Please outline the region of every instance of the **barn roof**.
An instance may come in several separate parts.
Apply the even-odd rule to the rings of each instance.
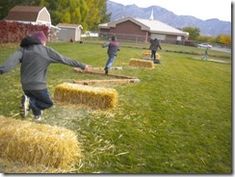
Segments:
[[[23,21],[36,21],[38,16],[38,13],[45,7],[33,6],[17,6],[13,7],[9,12],[8,15],[5,19],[6,20]]]
[[[119,19],[119,20],[99,25],[99,28],[104,28],[108,29],[112,27],[116,27],[117,24],[122,23],[127,21],[131,21],[136,24],[140,26],[142,31],[143,30],[148,31],[152,33],[159,33],[170,34],[179,35],[188,36],[188,33],[186,32],[184,32],[175,28],[160,21],[156,20],[144,19],[128,17],[124,17],[126,18]]]

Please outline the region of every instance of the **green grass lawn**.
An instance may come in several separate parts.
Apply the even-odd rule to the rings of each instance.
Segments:
[[[143,69],[136,69],[128,67],[129,58],[142,58],[143,49],[122,47],[114,66],[123,66],[123,70],[116,70],[110,72],[138,77],[142,82],[128,85],[109,85],[119,92],[119,103],[115,109],[104,111],[95,110],[78,107],[61,105],[56,103],[54,107],[45,111],[43,123],[65,127],[74,131],[82,145],[83,159],[77,166],[76,173],[140,173],[173,174],[177,173],[204,174],[218,173],[223,174],[232,173],[232,114],[231,101],[232,97],[231,88],[231,64],[225,64],[196,60],[194,55],[182,54],[160,51],[161,59],[161,64],[156,66],[155,70]],[[0,76],[0,115],[19,119],[18,110],[20,99],[22,93],[19,79],[19,66],[8,73]],[[73,44],[55,43],[50,46],[67,56],[94,66],[103,66],[106,61],[106,50],[95,44]],[[49,67],[48,78],[48,85],[52,98],[55,86],[63,82],[84,79],[103,79],[107,77],[80,74],[76,73],[68,66],[56,64]],[[2,47],[0,51],[0,63],[2,64],[16,48]],[[171,50],[182,50],[175,46],[170,46]],[[187,51],[192,48],[183,47]],[[165,45],[164,50],[169,46]]]

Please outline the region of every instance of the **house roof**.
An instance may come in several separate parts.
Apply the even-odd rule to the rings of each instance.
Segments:
[[[156,20],[143,19],[137,18],[126,17],[126,18],[119,19],[119,20],[99,25],[99,28],[104,28],[108,29],[112,27],[116,27],[117,24],[124,22],[129,20],[138,25],[141,27],[141,30],[150,31],[148,32],[155,33],[170,34],[179,35],[188,36],[188,33],[186,32],[184,32],[175,28],[160,21]]]
[[[9,11],[8,16],[4,19],[7,20],[24,21],[36,21],[38,16],[38,13],[45,7],[33,6],[16,6],[14,7]]]
[[[60,23],[56,25],[57,27],[62,28],[79,28],[83,29],[82,25],[74,24]]]
[[[108,29],[112,27],[116,27],[117,24],[128,21],[128,20],[131,21],[136,24],[142,27],[140,28],[143,30],[147,30],[151,29],[147,26],[146,26],[133,18],[129,17],[127,17],[114,21],[108,23],[102,24],[99,25],[99,28],[106,28]]]
[[[134,19],[141,23],[150,28],[150,32],[157,33],[175,34],[179,35],[183,35],[187,36],[189,34],[186,32],[184,32],[171,26],[166,24],[162,22],[157,20],[153,20],[143,19],[136,18]]]

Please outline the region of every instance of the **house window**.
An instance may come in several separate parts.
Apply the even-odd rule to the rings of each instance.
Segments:
[[[182,37],[181,36],[177,36],[177,41],[181,41],[182,39]]]

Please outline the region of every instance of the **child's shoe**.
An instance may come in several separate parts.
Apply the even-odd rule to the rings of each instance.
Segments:
[[[30,104],[29,101],[30,103],[30,98],[25,95],[23,95],[22,97],[21,104],[20,110],[21,108],[20,113],[21,117],[25,118],[28,114],[29,112],[29,108]]]

